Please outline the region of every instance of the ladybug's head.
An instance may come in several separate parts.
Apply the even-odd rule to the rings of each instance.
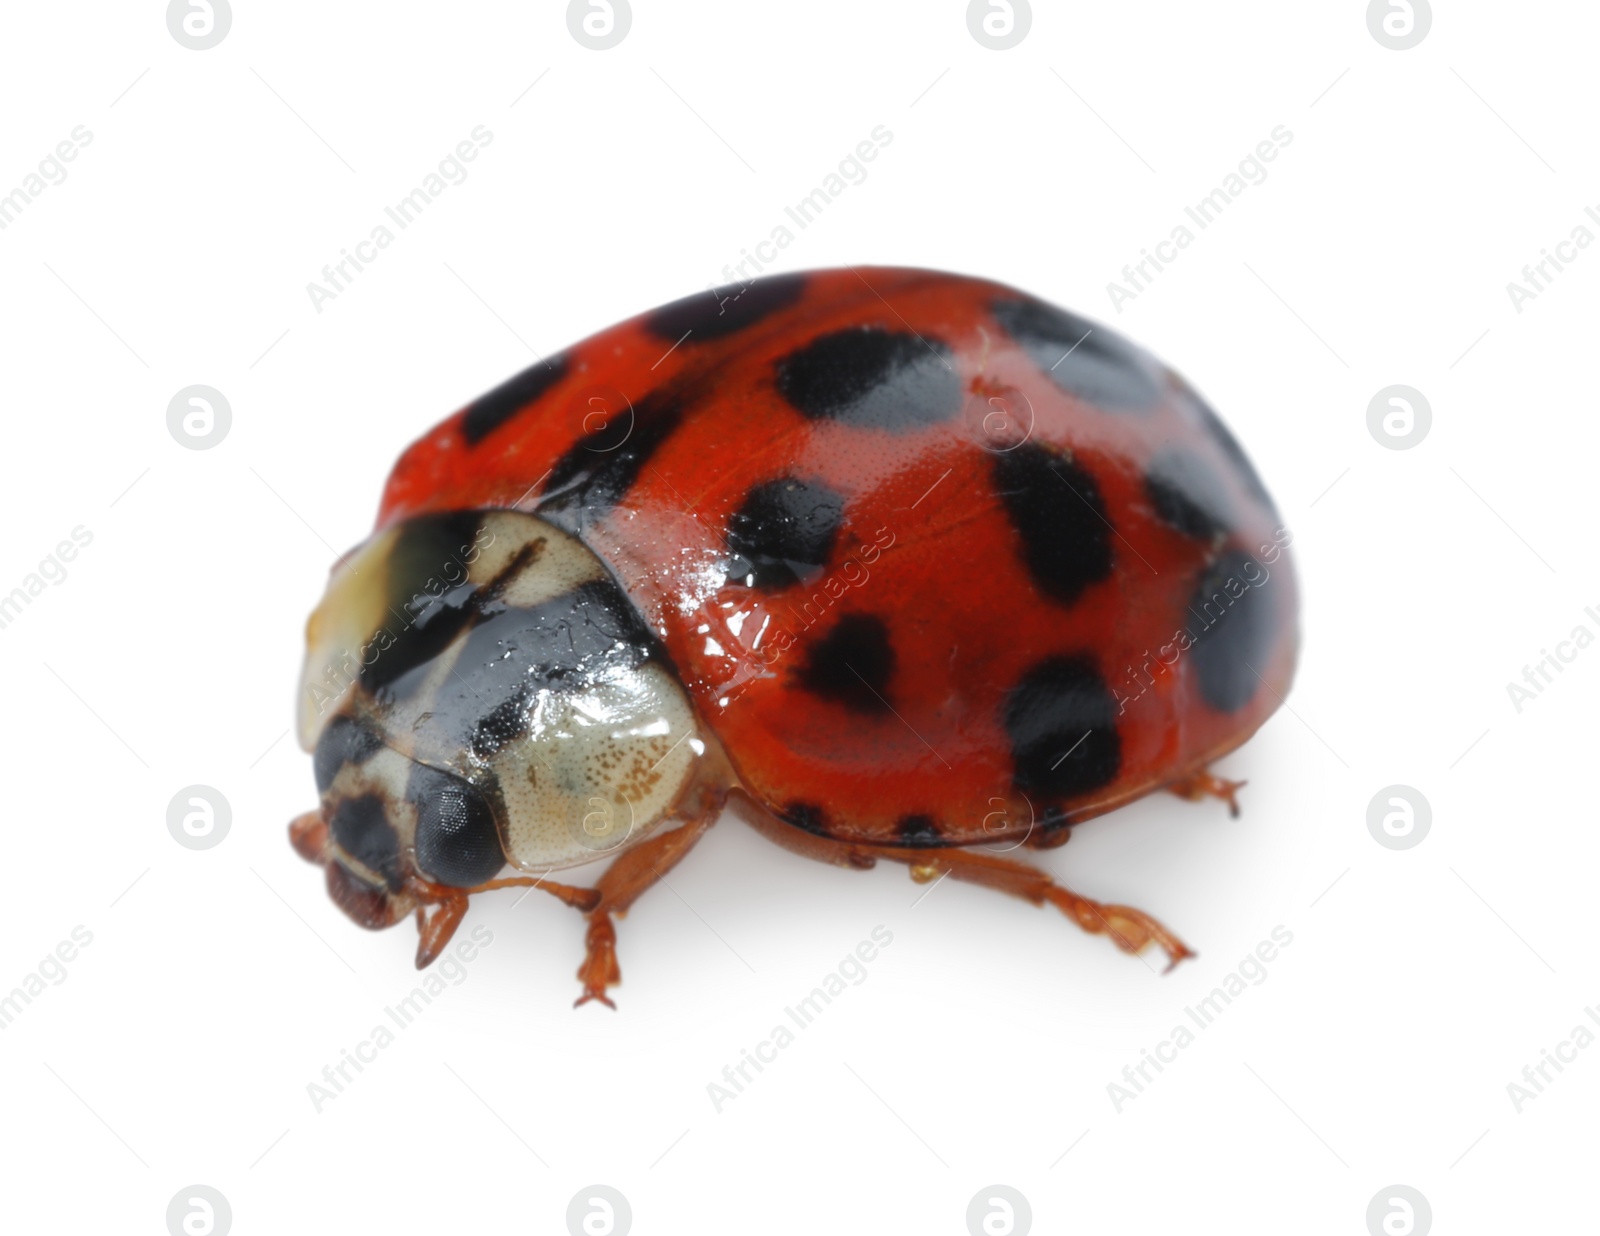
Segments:
[[[300,702],[300,739],[313,756],[320,806],[290,826],[296,851],[326,868],[330,896],[353,920],[369,928],[388,927],[429,902],[455,901],[493,881],[507,865],[536,874],[586,863],[642,838],[672,811],[704,749],[692,707],[656,640],[606,566],[582,542],[545,520],[521,512],[494,510],[420,516],[385,529],[340,563],[310,623]]]
[[[291,842],[302,857],[325,866],[329,896],[355,923],[374,930],[395,924],[419,906],[438,899],[441,889],[472,889],[494,878],[507,864],[497,822],[482,792],[465,779],[413,760],[392,747],[364,721],[346,713],[333,718],[316,742],[313,765],[321,806],[291,823]]]

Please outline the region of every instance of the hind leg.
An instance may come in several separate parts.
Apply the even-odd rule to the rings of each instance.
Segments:
[[[1231,817],[1238,818],[1240,811],[1236,798],[1237,791],[1248,783],[1244,781],[1233,781],[1218,777],[1206,770],[1202,769],[1168,785],[1167,791],[1186,800],[1197,802],[1208,797],[1220,799],[1228,804]]]
[[[818,860],[859,869],[871,869],[879,858],[904,863],[915,881],[928,882],[945,876],[990,887],[1039,905],[1050,902],[1090,934],[1106,934],[1122,950],[1136,955],[1152,943],[1159,945],[1168,957],[1168,970],[1194,953],[1156,919],[1132,907],[1098,903],[1057,884],[1047,872],[1029,865],[983,852],[955,848],[911,849],[837,840],[805,832],[771,816],[752,802],[748,820],[765,836],[788,849]]]
[[[1136,955],[1155,942],[1168,955],[1167,971],[1194,953],[1156,919],[1134,907],[1096,902],[1055,883],[1049,873],[1029,865],[982,852],[954,849],[928,851],[883,850],[883,857],[909,864],[912,879],[925,883],[945,876],[993,888],[1040,905],[1049,901],[1090,934],[1107,934],[1121,950]]]

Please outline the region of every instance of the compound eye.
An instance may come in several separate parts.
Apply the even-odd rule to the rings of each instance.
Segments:
[[[496,824],[487,803],[478,791],[461,778],[418,764],[412,771],[406,795],[417,806],[416,851],[418,869],[437,883],[453,887],[471,888],[492,878],[507,863]]]
[[[373,732],[347,716],[338,716],[328,724],[317,744],[313,760],[314,776],[319,794],[326,794],[344,764],[361,765],[381,748],[382,742]]]

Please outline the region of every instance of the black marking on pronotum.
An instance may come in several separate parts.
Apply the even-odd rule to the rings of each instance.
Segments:
[[[390,589],[387,619],[374,642],[375,656],[360,667],[359,680],[364,689],[386,699],[405,698],[419,687],[429,664],[471,621],[476,610],[470,603],[476,588],[468,579],[469,559],[475,554],[482,517],[475,511],[418,516],[400,526],[386,566]]]
[[[1245,706],[1256,694],[1261,684],[1257,671],[1263,668],[1277,633],[1274,596],[1268,586],[1271,574],[1257,560],[1239,550],[1229,550],[1220,556],[1200,577],[1189,604],[1190,630],[1195,636],[1191,654],[1204,702],[1221,712],[1233,712]]]
[[[684,413],[678,401],[657,391],[633,404],[632,415],[613,417],[603,426],[579,439],[554,465],[543,489],[536,513],[557,526],[575,534],[609,513],[627,494],[653,456],[675,431]]]
[[[546,543],[545,537],[537,537],[518,546],[512,557],[479,591],[476,598],[476,604],[481,609],[498,600],[501,595],[518,577],[521,573],[541,556]]]
[[[1207,540],[1228,531],[1231,513],[1226,489],[1217,474],[1193,452],[1180,448],[1170,448],[1159,453],[1152,459],[1145,476],[1146,494],[1160,519],[1174,529],[1196,539]]]
[[[841,705],[856,713],[871,715],[887,713],[891,708],[887,700],[896,663],[895,653],[885,624],[880,618],[867,614],[846,614],[841,617],[827,635],[809,646],[805,662],[797,668],[795,675],[798,685],[812,694]]]
[[[1087,587],[1111,577],[1113,567],[1111,529],[1100,490],[1093,474],[1081,465],[1032,441],[994,456],[993,473],[997,493],[1021,542],[1022,556],[1029,573],[1045,595],[1066,605],[1075,601]]]
[[[657,338],[676,344],[681,340],[687,347],[699,342],[727,337],[756,324],[798,301],[804,293],[806,281],[800,274],[786,274],[759,279],[745,285],[729,285],[694,294],[658,308],[645,318],[645,328]]]
[[[1155,405],[1161,393],[1153,363],[1130,343],[1112,331],[1033,298],[997,300],[990,305],[991,312],[1005,330],[1061,390],[1106,411],[1145,410]]]
[[[356,720],[346,716],[337,716],[330,721],[317,742],[313,759],[314,778],[319,794],[326,793],[344,765],[360,766],[382,749],[383,744],[379,736]]]
[[[479,792],[459,777],[422,765],[413,765],[405,795],[417,808],[416,851],[419,870],[435,882],[453,887],[471,888],[492,878],[506,863],[493,813]]]
[[[529,709],[532,694],[526,689],[515,689],[480,716],[473,727],[468,748],[477,759],[487,761],[501,750],[529,732]]]
[[[475,445],[523,409],[536,401],[552,386],[567,374],[569,359],[562,353],[536,363],[480,397],[467,410],[461,426],[463,436],[469,445]]]
[[[610,578],[588,581],[532,607],[498,607],[486,612],[468,634],[456,668],[481,693],[487,686],[500,699],[502,690],[555,687],[564,683],[586,685],[606,673],[639,666],[655,652],[658,643],[620,587]]]
[[[729,583],[745,583],[765,591],[815,579],[830,556],[843,518],[844,498],[821,482],[793,477],[781,477],[752,488],[729,521],[725,539],[733,555],[726,567]]]
[[[402,882],[400,862],[399,840],[389,820],[383,799],[374,794],[366,794],[344,799],[335,805],[329,820],[329,831],[334,841],[351,857],[382,878],[391,889],[398,889]]]
[[[386,628],[394,637],[387,647],[380,647],[375,659],[362,665],[359,676],[361,684],[374,695],[385,700],[405,699],[419,688],[431,663],[471,622],[474,612],[469,603],[475,589],[471,583],[461,583],[439,596],[426,598],[407,625]]]
[[[1034,665],[1008,693],[1002,719],[1012,747],[1015,788],[1044,797],[1071,799],[1114,781],[1121,767],[1120,737],[1115,724],[1118,705],[1092,660],[1084,656],[1057,656]]]
[[[609,578],[586,582],[534,606],[522,607],[495,602],[486,605],[465,636],[451,672],[439,681],[430,708],[431,722],[462,747],[486,759],[522,734],[533,699],[541,691],[581,692],[603,679],[632,671],[651,659],[665,664],[665,651],[618,585]]]
[[[821,336],[778,362],[776,388],[795,409],[810,420],[830,420],[865,429],[905,432],[946,421],[959,413],[962,405],[961,382],[951,361],[951,349],[939,339],[861,326]]]

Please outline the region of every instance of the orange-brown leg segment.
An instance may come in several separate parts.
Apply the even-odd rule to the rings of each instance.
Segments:
[[[419,939],[416,957],[416,968],[420,970],[430,965],[446,947],[465,915],[469,900],[463,891],[438,901],[431,916],[426,916],[423,907],[419,906],[416,911]]]
[[[347,874],[341,883],[330,882],[330,888],[354,888],[356,900],[341,902],[356,920],[372,927],[387,926],[403,919],[415,905],[419,934],[416,967],[423,970],[441,955],[464,917],[470,895],[510,887],[540,888],[570,906],[588,912],[600,902],[600,890],[555,883],[544,877],[519,876],[495,879],[467,889],[435,884],[414,874],[407,877],[399,890],[385,892],[354,883]],[[330,862],[330,834],[321,812],[311,811],[292,820],[289,830],[292,846],[305,860],[327,867],[331,878],[340,868]],[[370,904],[374,912],[370,918],[360,912]],[[437,907],[429,917],[426,906]]]
[[[1091,934],[1106,934],[1124,951],[1136,954],[1154,942],[1168,955],[1168,970],[1194,953],[1156,919],[1132,907],[1102,904],[1083,897],[1055,883],[1049,873],[1033,866],[983,852],[955,848],[909,849],[834,840],[800,831],[756,808],[745,814],[758,831],[786,848],[811,858],[859,869],[871,868],[879,858],[906,864],[914,881],[929,882],[945,876],[990,887],[1041,905],[1049,901]]]
[[[511,887],[537,888],[554,896],[564,904],[588,912],[599,902],[600,894],[597,889],[565,885],[539,877],[509,877],[489,881],[465,891],[475,893]]]
[[[713,822],[717,812],[713,808],[677,828],[652,835],[619,854],[597,883],[598,903],[589,909],[585,959],[576,973],[585,987],[574,1008],[594,999],[614,1009],[606,988],[620,983],[620,972],[615,949],[616,937],[611,915],[623,915],[640,895],[657,882],[683,858]]]
[[[1238,818],[1240,811],[1236,798],[1237,791],[1246,785],[1247,781],[1232,781],[1215,776],[1207,770],[1201,770],[1166,786],[1167,791],[1189,801],[1199,801],[1209,796],[1225,801],[1229,807],[1231,817]]]
[[[1121,950],[1135,955],[1152,943],[1159,945],[1168,957],[1167,971],[1194,953],[1156,919],[1133,907],[1095,902],[1055,883],[1049,873],[1026,864],[985,853],[955,849],[911,851],[883,850],[881,856],[909,864],[913,880],[927,883],[947,874],[956,879],[991,887],[1039,905],[1049,901],[1090,934],[1107,934]]]
[[[492,880],[468,889],[462,889],[438,885],[413,876],[406,881],[406,892],[421,904],[416,911],[419,934],[416,968],[424,969],[434,961],[448,945],[466,912],[469,897],[473,894],[511,887],[537,888],[554,896],[565,904],[586,911],[598,904],[601,895],[598,890],[560,884],[541,877],[511,877]],[[431,917],[425,915],[423,905],[437,905]]]

